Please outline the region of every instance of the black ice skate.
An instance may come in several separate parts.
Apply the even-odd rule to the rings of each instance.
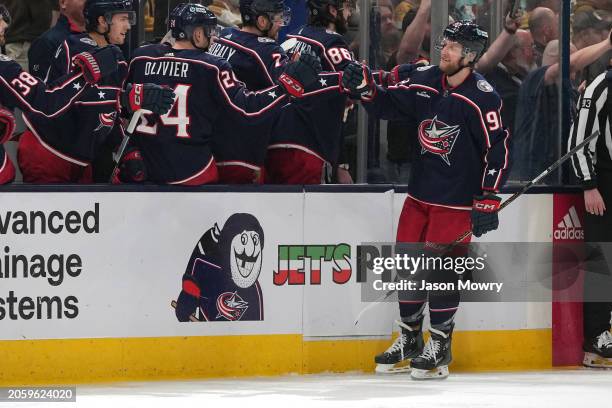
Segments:
[[[410,326],[400,321],[395,322],[401,329],[401,333],[391,346],[384,352],[374,357],[377,364],[375,371],[378,373],[383,373],[388,374],[393,373],[406,372],[410,371],[410,365],[396,366],[396,365],[417,356],[422,352],[424,345],[421,322],[418,322],[418,329]]]
[[[612,335],[608,329],[584,345],[584,350],[585,352],[583,361],[583,365],[587,367],[604,368],[612,368]]]
[[[433,379],[443,379],[449,376],[448,365],[452,360],[451,349],[451,344],[452,328],[448,333],[431,328],[430,331],[430,339],[426,344],[420,356],[411,359],[411,377],[416,380]]]

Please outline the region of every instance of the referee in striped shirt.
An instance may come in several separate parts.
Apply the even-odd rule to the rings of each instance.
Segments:
[[[598,130],[600,135],[572,157],[573,168],[584,188],[584,197],[586,212],[584,229],[586,242],[612,242],[612,137],[611,133],[612,119],[612,59],[609,69],[597,77],[585,90],[578,103],[578,116],[571,130],[568,146],[569,150]],[[588,266],[589,273],[585,274],[584,289],[585,300],[602,300],[602,293],[607,302],[584,302],[583,312],[584,330],[584,339],[583,348],[585,352],[584,365],[594,367],[612,367],[612,335],[610,331],[612,307],[612,288],[607,284],[602,284],[602,277],[609,282],[610,278],[609,272],[597,273],[596,260],[603,260],[595,255],[587,260],[594,261]],[[604,258],[603,264],[611,263]],[[605,255],[598,251],[599,256]]]

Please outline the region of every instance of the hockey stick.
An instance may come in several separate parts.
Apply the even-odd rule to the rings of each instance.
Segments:
[[[519,191],[515,193],[501,204],[498,210],[498,212],[505,208],[528,190],[535,184],[547,176],[559,167],[576,153],[600,135],[600,131],[596,131],[586,138],[579,144],[570,150],[558,160],[550,166],[539,175],[529,182]],[[472,234],[472,231],[466,231],[458,237],[449,245],[436,245],[432,243],[426,243],[426,245],[440,251],[441,249],[441,256],[447,253]],[[390,290],[364,308],[357,316],[354,324],[357,325],[360,319],[364,313],[389,297],[396,290]]]
[[[133,113],[121,143],[117,151],[113,156],[113,160],[115,164],[113,171],[111,174],[109,182],[110,183],[112,182],[113,176],[117,171],[119,167],[120,161],[124,154],[130,139],[133,134],[135,129],[138,124],[143,113],[144,113],[142,109],[140,109]]]

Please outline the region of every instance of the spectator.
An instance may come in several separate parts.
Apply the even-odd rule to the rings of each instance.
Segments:
[[[530,12],[539,7],[543,7],[551,9],[555,14],[559,14],[561,7],[561,0],[526,0],[526,11]]]
[[[406,15],[411,12],[416,13],[417,8],[419,7],[420,1],[416,0],[403,0],[396,5],[394,9],[394,19],[396,26],[401,27]]]
[[[431,27],[430,22],[431,0],[422,0],[419,8],[414,17],[407,15],[408,19],[412,18],[412,20],[404,32],[397,51],[397,64],[403,64],[408,63],[416,59],[421,57],[429,59],[430,55],[430,43]]]
[[[612,12],[612,2],[609,0],[578,0],[575,5],[574,12],[577,13],[584,11],[606,10],[607,11]]]
[[[612,27],[612,23],[608,19],[609,15],[601,11],[583,11],[575,14],[573,18],[573,37],[572,41],[578,49],[581,49],[599,42],[605,39]],[[607,68],[608,62],[612,56],[612,51],[606,53],[600,58],[585,68],[579,81],[578,82],[586,81],[587,85],[590,83]]]
[[[5,0],[5,4],[14,20],[8,31],[6,37],[6,54],[20,64],[24,70],[28,70],[28,51],[32,42],[50,27],[52,14],[53,0]]]
[[[524,80],[519,92],[517,109],[514,128],[515,128],[514,140],[517,154],[512,177],[522,180],[530,180],[544,170],[548,165],[557,160],[564,148],[564,144],[567,139],[567,134],[562,134],[559,124],[558,102],[559,98],[559,86],[572,98],[570,107],[575,108],[578,95],[577,90],[566,81],[559,85],[559,42],[555,40],[550,42],[545,51],[543,59],[543,65],[529,74]],[[612,44],[607,37],[605,40],[577,51],[575,46],[571,46],[570,67],[570,77],[573,81],[579,72],[584,68],[612,49]],[[575,116],[570,112],[570,117]]]
[[[538,67],[542,65],[542,59],[545,47],[547,46],[550,41],[559,39],[558,20],[554,12],[550,8],[542,7],[536,7],[529,16],[529,27],[534,42],[535,62]]]
[[[514,45],[501,62],[485,75],[487,79],[499,93],[503,101],[502,122],[509,128],[512,135],[514,134],[514,124],[520,87],[524,79],[533,68],[533,41],[529,32],[525,30],[518,30],[515,38]]]
[[[83,14],[83,8],[86,0],[59,0],[60,16],[54,27],[47,31],[33,42],[28,53],[30,73],[46,81],[51,61],[59,46],[69,35],[81,33],[85,30],[85,20]]]

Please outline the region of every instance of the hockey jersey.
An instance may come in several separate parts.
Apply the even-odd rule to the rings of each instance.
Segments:
[[[250,92],[236,77],[230,65],[226,60],[199,50],[177,50],[163,44],[141,47],[136,51],[130,65],[128,82],[153,83],[173,88],[177,97],[171,110],[165,115],[146,115],[136,130],[134,141],[142,151],[150,180],[159,183],[186,184],[205,171],[211,160],[211,138],[219,126],[219,120],[229,118],[246,121],[256,126],[276,115],[279,109],[289,99],[284,91],[275,86],[256,92]]]
[[[211,46],[208,52],[229,62],[237,78],[251,91],[259,91],[275,85],[278,78],[283,71],[288,59],[283,49],[272,39],[241,31],[235,28],[228,28],[222,31],[221,35]],[[212,147],[214,156],[219,166],[230,164],[260,170],[264,162],[274,120],[262,121],[257,125],[235,118],[231,111],[226,116],[219,120],[212,139]]]
[[[188,267],[183,278],[183,286],[194,285],[199,295],[197,299],[187,292],[193,292],[194,289],[182,290],[177,301],[176,314],[179,321],[187,321],[194,318],[201,321],[256,321],[263,320],[263,300],[261,288],[259,282],[255,281],[253,285],[246,288],[238,287],[232,279],[231,273],[209,259],[201,257],[195,257],[190,260]]]
[[[367,111],[379,118],[390,120],[410,119],[416,122],[420,149],[413,164],[408,190],[409,194],[416,199],[432,204],[458,208],[470,209],[474,195],[478,195],[485,191],[497,192],[507,178],[510,166],[510,134],[501,121],[501,99],[490,84],[479,74],[474,72],[462,83],[456,87],[450,88],[442,71],[436,66],[417,67],[417,72],[410,75],[410,79],[386,88],[377,86],[372,98],[361,98]]]
[[[332,96],[327,95],[317,95],[299,100],[284,109],[273,132],[270,148],[289,147],[303,150],[321,157],[332,164],[336,164],[340,155],[342,142],[342,129],[344,113],[347,103],[346,94],[338,93]],[[334,72],[341,72],[348,63],[354,59],[349,49],[346,42],[342,36],[323,27],[305,26],[288,36],[283,48],[288,49],[289,59],[295,54],[304,51],[311,51],[320,57],[323,71]],[[326,78],[321,78],[321,85],[326,86]]]
[[[127,64],[126,60],[119,60],[118,65],[118,70],[83,92],[68,113],[58,120],[50,121],[39,115],[24,113],[24,120],[32,132],[46,148],[56,155],[75,164],[86,166],[93,161],[102,145],[107,142],[109,138],[113,138],[115,144],[119,143],[123,135],[123,131],[120,125],[119,110],[119,99],[123,83],[127,75]],[[68,37],[59,48],[51,64],[47,81],[51,81],[73,70],[72,58],[82,52],[91,51],[97,47],[96,43],[86,34],[76,34]]]

